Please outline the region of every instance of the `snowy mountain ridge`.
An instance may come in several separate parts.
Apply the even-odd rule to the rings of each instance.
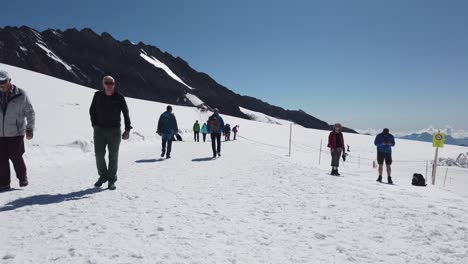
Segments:
[[[49,29],[42,32],[25,26],[19,27],[7,27],[0,27],[0,62],[30,70],[95,89],[99,89],[103,75],[113,75],[117,80],[117,88],[126,96],[138,99],[188,106],[197,106],[208,109],[218,108],[226,114],[247,119],[251,118],[240,110],[241,107],[273,117],[284,120],[290,120],[305,127],[326,130],[330,128],[329,124],[302,111],[296,110],[287,110],[267,103],[252,97],[239,95],[215,81],[207,74],[196,71],[184,60],[162,51],[156,47],[140,42],[136,44],[127,40],[121,41],[115,39],[108,33],[97,34],[90,29],[86,28],[81,30],[69,29],[64,31]],[[349,133],[356,131],[346,128]]]

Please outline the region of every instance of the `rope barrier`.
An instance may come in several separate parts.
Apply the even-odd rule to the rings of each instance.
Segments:
[[[294,148],[306,153],[313,153],[320,152],[320,148],[316,147],[313,147],[306,144],[295,141],[292,141],[293,147]],[[241,136],[238,135],[238,137],[254,143],[277,148],[281,149],[288,150],[288,147],[280,146],[263,142],[256,140],[254,140]],[[368,161],[376,161],[376,158],[357,157],[351,154],[348,154],[347,157],[348,160],[345,162],[359,164],[356,162],[350,162],[349,159],[363,160]],[[393,160],[394,162],[403,163],[424,163],[428,160]],[[325,154],[329,154],[331,152],[324,150],[321,151],[321,152]]]

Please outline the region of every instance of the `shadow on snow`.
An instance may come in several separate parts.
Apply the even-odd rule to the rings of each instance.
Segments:
[[[44,205],[55,204],[64,202],[68,201],[79,200],[89,198],[86,196],[103,191],[102,189],[98,188],[90,188],[82,191],[73,192],[66,194],[48,194],[36,195],[28,197],[18,199],[10,202],[6,204],[2,207],[0,207],[0,212],[14,210],[24,207],[36,205]]]
[[[164,161],[164,159],[162,158],[158,159],[144,159],[135,161],[135,163],[154,163]]]
[[[212,157],[209,157],[205,158],[200,158],[192,159],[192,162],[199,162],[212,161],[213,159]]]

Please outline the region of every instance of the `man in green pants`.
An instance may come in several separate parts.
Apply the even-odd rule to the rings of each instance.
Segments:
[[[111,191],[116,189],[115,183],[117,178],[119,147],[122,139],[128,141],[130,132],[132,128],[127,105],[123,95],[115,91],[115,82],[114,78],[110,76],[103,77],[103,91],[99,91],[95,93],[90,109],[91,122],[94,129],[94,141],[96,161],[99,177],[98,181],[95,183],[95,187],[100,187],[106,182],[108,182],[108,187]],[[121,136],[121,113],[124,115],[125,131]],[[109,154],[109,165],[107,167],[105,157],[107,147]]]

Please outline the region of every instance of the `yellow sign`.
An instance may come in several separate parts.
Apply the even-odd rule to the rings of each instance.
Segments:
[[[442,133],[434,133],[433,136],[433,147],[437,147],[442,148],[444,147],[445,135]]]

